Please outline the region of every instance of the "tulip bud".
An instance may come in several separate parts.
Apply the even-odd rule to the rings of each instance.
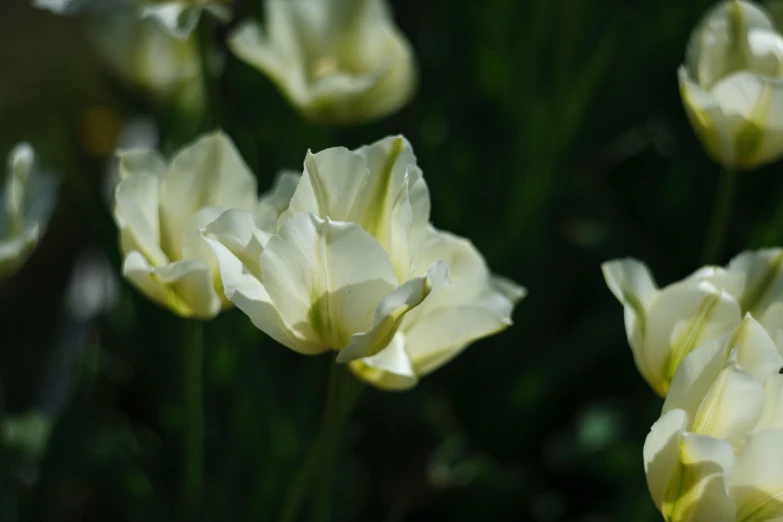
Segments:
[[[338,125],[357,124],[379,118],[397,110],[412,97],[416,81],[416,68],[410,44],[394,25],[385,0],[266,0],[266,29],[262,30],[257,24],[246,22],[231,35],[228,46],[238,57],[266,74],[305,117],[316,122]]]
[[[753,3],[742,0],[723,1],[707,13],[691,36],[685,63],[678,72],[681,94],[689,119],[707,152],[713,159],[728,169],[751,169],[777,159],[783,152],[783,38],[776,30],[768,12]]]
[[[120,247],[124,255],[123,275],[147,297],[183,317],[212,318],[230,304],[224,297],[217,261],[208,245],[199,235],[199,230],[214,220],[227,208],[252,210],[258,203],[256,181],[231,141],[225,134],[219,132],[204,136],[179,151],[168,164],[156,151],[141,149],[121,151],[119,155],[121,178],[115,190],[114,217],[120,232]]]
[[[665,396],[675,372],[686,355],[702,344],[726,334],[739,324],[744,314],[751,312],[777,342],[783,329],[783,249],[770,249],[743,253],[735,257],[726,268],[704,267],[685,279],[660,289],[656,285],[647,267],[633,258],[603,263],[602,268],[609,288],[624,306],[626,332],[638,370],[658,395]]]
[[[271,194],[263,198],[255,212],[227,211],[202,231],[217,256],[226,296],[251,318],[255,325],[279,342],[300,353],[314,354],[337,349],[339,363],[371,357],[351,366],[357,375],[380,387],[402,388],[414,385],[418,375],[431,371],[451,358],[472,341],[507,327],[513,303],[521,297],[522,290],[512,283],[491,277],[476,250],[468,242],[429,227],[429,192],[408,142],[397,136],[354,151],[338,147],[306,156],[302,177],[286,173],[280,177]],[[459,277],[459,287],[447,290],[449,266]]]
[[[33,149],[29,144],[23,143],[16,146],[8,156],[8,171],[4,187],[0,191],[0,279],[9,275],[21,265],[36,246],[46,227],[55,202],[56,184],[51,177],[36,170]]]

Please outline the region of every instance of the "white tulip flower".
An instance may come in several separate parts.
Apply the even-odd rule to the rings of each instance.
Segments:
[[[203,108],[205,99],[204,73],[200,59],[198,45],[195,36],[183,39],[173,37],[152,20],[139,18],[131,15],[104,16],[90,26],[90,35],[96,51],[111,72],[127,85],[142,91],[155,101],[163,105],[175,103],[179,106],[197,111]]]
[[[728,169],[750,169],[775,160],[783,153],[783,37],[776,30],[769,14],[760,6],[744,0],[730,0],[722,2],[710,10],[693,33],[688,48],[686,61],[678,73],[682,98],[690,121],[709,155],[716,161]]]
[[[227,6],[230,0],[33,0],[32,5],[37,8],[45,9],[58,14],[89,12],[123,16],[133,14],[140,18],[148,18],[153,19],[158,23],[171,35],[177,38],[185,39],[193,32],[199,21],[202,11],[209,12],[222,21],[230,21],[231,13]]]
[[[36,169],[33,149],[28,143],[22,143],[13,148],[8,157],[8,171],[4,187],[0,188],[0,279],[9,275],[20,266],[35,247],[43,234],[47,225],[55,202],[56,184],[52,178]]]
[[[384,362],[383,370],[410,379],[411,361],[394,349],[402,324],[418,332],[417,342],[424,342],[427,335],[443,335],[422,356],[423,373],[446,361],[470,341],[506,327],[512,302],[522,291],[509,282],[489,279],[482,261],[466,242],[431,229],[429,192],[408,141],[395,136],[353,151],[337,147],[306,156],[303,175],[283,174],[270,196],[263,198],[255,213],[229,210],[202,231],[216,253],[226,294],[258,327],[280,343],[300,353],[315,354],[338,349],[338,363],[374,356],[391,344],[393,355]],[[453,309],[448,311],[444,300],[460,291],[437,295],[449,281],[447,271],[451,262],[466,294],[453,302]],[[432,331],[412,324],[427,317],[433,322]],[[358,368],[359,375],[379,384],[381,380]]]
[[[644,446],[644,461],[648,484],[653,500],[667,522],[773,521],[783,516],[783,503],[779,500],[783,494],[783,407],[783,376],[778,374],[783,361],[774,343],[762,326],[748,315],[738,328],[723,338],[706,343],[685,357],[675,376],[660,419],[654,424]]]
[[[665,396],[672,378],[683,358],[701,344],[726,334],[739,324],[744,314],[749,312],[764,326],[775,341],[783,345],[783,249],[767,249],[739,254],[725,267],[704,267],[685,279],[659,290],[645,264],[635,259],[615,260],[602,264],[604,276],[611,291],[624,306],[626,331],[638,370],[653,389],[661,396]]]
[[[238,57],[266,74],[305,117],[313,121],[330,124],[356,124],[382,117],[399,109],[413,96],[417,74],[414,56],[410,43],[394,24],[386,0],[266,0],[266,27],[263,31],[255,22],[245,22],[229,37],[229,47]]]
[[[199,235],[199,230],[214,220],[227,208],[252,210],[258,203],[256,180],[225,133],[218,132],[204,136],[180,150],[168,164],[156,151],[140,149],[119,152],[121,178],[115,190],[114,217],[120,232],[120,245],[124,256],[123,275],[147,297],[184,317],[212,318],[229,305],[223,293],[217,260],[208,245]]]

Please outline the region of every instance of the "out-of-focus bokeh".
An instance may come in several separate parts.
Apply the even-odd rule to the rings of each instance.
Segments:
[[[128,82],[96,47],[97,19],[58,16],[30,8],[26,0],[1,0],[0,15],[0,157],[21,141],[31,142],[43,167],[61,176],[60,199],[44,239],[19,272],[0,283],[0,463],[0,521],[175,521],[181,493],[183,410],[181,404],[183,321],[149,302],[119,277],[120,257],[110,209],[115,170],[111,156],[117,144],[159,146],[168,153],[218,122],[236,143],[265,190],[280,168],[301,168],[306,151],[341,145],[353,148],[399,132],[411,141],[432,193],[434,224],[472,239],[494,271],[526,285],[530,294],[516,310],[513,328],[480,342],[406,394],[365,390],[345,435],[336,473],[335,521],[659,521],[646,488],[640,448],[662,405],[636,371],[625,337],[621,308],[602,282],[601,261],[630,254],[646,261],[663,285],[697,269],[720,170],[708,160],[685,117],[676,76],[690,31],[712,2],[588,0],[395,0],[392,5],[398,25],[411,41],[420,65],[419,90],[412,103],[396,114],[363,127],[331,129],[305,122],[266,78],[225,51],[226,26],[212,25],[218,52],[209,67],[221,71],[218,87],[170,97]],[[274,520],[291,481],[317,435],[325,394],[328,357],[305,358],[272,342],[235,309],[206,324],[206,485],[203,520]],[[781,244],[783,237],[783,166],[774,164],[743,176],[722,262],[744,248]],[[262,12],[258,0],[235,1],[235,23]],[[154,71],[173,92],[177,91],[177,72],[166,66]],[[192,66],[186,45],[178,56]],[[196,110],[204,98],[217,107]]]

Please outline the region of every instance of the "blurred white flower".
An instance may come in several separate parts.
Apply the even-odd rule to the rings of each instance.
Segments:
[[[644,461],[649,489],[656,505],[667,522],[773,521],[783,516],[783,375],[778,374],[783,361],[773,341],[759,324],[748,315],[735,330],[725,337],[706,343],[685,357],[675,376],[660,419],[654,424],[644,446]]]
[[[720,3],[709,11],[692,34],[688,48],[686,61],[678,73],[682,98],[691,123],[709,155],[717,162],[730,169],[750,169],[777,159],[783,152],[783,38],[776,30],[769,14],[760,6],[744,0],[729,0]]]
[[[331,124],[357,124],[384,116],[399,109],[413,96],[416,82],[416,64],[410,43],[394,24],[386,0],[266,0],[266,26],[263,31],[255,22],[245,22],[229,37],[229,46],[238,57],[266,74],[304,116],[314,121]]]
[[[37,8],[48,10],[58,14],[89,12],[102,13],[121,16],[132,15],[141,18],[151,18],[161,25],[169,34],[177,38],[184,39],[190,35],[198,24],[202,11],[210,12],[219,19],[225,22],[231,19],[231,13],[227,6],[231,0],[33,0],[32,5]]]
[[[149,298],[184,317],[212,318],[230,304],[224,297],[216,258],[207,244],[199,235],[199,231],[228,208],[252,210],[258,202],[256,180],[225,133],[217,132],[202,137],[180,150],[168,164],[156,151],[140,149],[119,152],[121,181],[116,187],[114,217],[120,231],[120,245],[124,256],[123,275]]]
[[[90,27],[90,36],[97,53],[109,69],[120,81],[134,89],[138,89],[162,106],[174,105],[197,114],[203,109],[205,101],[204,72],[202,68],[196,36],[181,39],[171,36],[156,23],[148,19],[140,19],[132,15],[100,16]]]
[[[105,254],[99,251],[87,250],[79,255],[74,265],[73,272],[66,291],[66,310],[73,319],[87,321],[104,312],[111,310],[117,302],[119,291],[117,278],[114,271]]]
[[[624,306],[626,332],[638,370],[656,392],[662,396],[666,395],[672,378],[684,357],[701,344],[726,334],[739,324],[744,314],[749,312],[764,326],[775,341],[783,346],[783,249],[768,249],[743,253],[733,258],[726,268],[707,266],[681,281],[659,290],[645,264],[635,259],[614,260],[603,264],[602,269],[610,290]]]
[[[383,388],[402,388],[414,385],[417,377],[445,363],[471,341],[507,327],[513,302],[523,293],[515,284],[490,276],[480,256],[468,242],[431,228],[429,193],[409,143],[402,137],[391,137],[353,151],[338,147],[306,156],[303,176],[284,172],[269,195],[263,198],[255,213],[230,210],[202,231],[218,258],[226,295],[262,330],[282,344],[300,353],[313,354],[339,349],[338,363],[376,356],[352,366],[357,375]],[[449,263],[458,279],[456,288],[447,290]]]
[[[0,279],[6,277],[22,264],[37,244],[47,225],[56,199],[57,184],[51,176],[38,170],[35,165],[34,152],[29,144],[23,143],[16,146],[9,155],[7,176],[4,187],[0,188]]]

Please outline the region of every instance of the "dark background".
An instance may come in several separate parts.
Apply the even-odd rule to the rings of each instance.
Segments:
[[[529,295],[516,310],[514,327],[480,342],[408,393],[365,391],[347,431],[336,474],[336,521],[651,521],[660,519],[646,491],[641,446],[662,405],[638,375],[626,342],[621,309],[602,282],[600,262],[629,254],[647,261],[661,285],[683,277],[697,268],[720,171],[702,152],[681,108],[676,75],[690,31],[711,2],[672,0],[401,0],[392,2],[398,24],[414,45],[420,64],[420,87],[412,103],[395,115],[356,129],[330,129],[305,123],[262,75],[229,55],[220,85],[221,121],[266,189],[279,168],[300,168],[306,151],[338,145],[356,147],[399,132],[411,141],[432,192],[434,224],[470,238],[486,256],[492,269],[528,287]],[[184,321],[151,303],[120,279],[116,305],[92,320],[75,319],[68,311],[66,292],[73,269],[86,251],[106,256],[118,276],[121,259],[103,181],[120,123],[141,112],[160,119],[167,152],[206,129],[156,109],[106,74],[85,37],[83,20],[32,10],[25,0],[0,0],[0,156],[21,139],[31,141],[44,164],[62,175],[61,198],[46,236],[22,270],[0,284],[0,365],[4,443],[0,453],[0,515],[4,521],[164,521],[177,519],[181,486],[183,413],[180,393]],[[328,358],[299,356],[264,337],[241,313],[233,309],[207,324],[206,405],[207,481],[202,513],[205,520],[274,520],[290,481],[316,435],[325,394]],[[779,244],[783,231],[781,167],[774,165],[742,176],[723,261],[745,248]],[[35,410],[54,423],[48,448],[33,445],[41,430],[18,422]],[[257,0],[239,2],[237,20],[260,11]],[[217,28],[220,45],[227,29]]]

